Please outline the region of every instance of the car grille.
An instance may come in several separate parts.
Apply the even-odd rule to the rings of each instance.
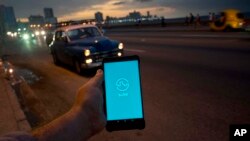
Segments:
[[[116,57],[118,53],[119,52],[123,52],[120,50],[116,50],[114,51],[104,52],[93,54],[92,58],[94,61],[95,62],[102,62],[103,58],[110,57]]]

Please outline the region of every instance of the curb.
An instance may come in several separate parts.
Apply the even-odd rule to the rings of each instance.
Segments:
[[[7,90],[7,92],[10,103],[11,106],[18,126],[18,129],[21,131],[31,131],[31,127],[22,109],[21,108],[21,107],[15,92],[14,91],[11,87],[9,83],[10,82],[6,82],[8,81],[4,79],[3,82],[4,80],[5,87]]]
[[[4,78],[3,77],[1,78],[0,79],[4,80],[3,81],[3,83],[6,90],[7,96],[8,94],[8,99],[10,103],[11,108],[14,115],[14,117],[16,121],[18,130],[21,131],[26,131],[28,132],[32,130],[32,129],[27,119],[27,118],[22,109],[17,96],[15,92],[11,86],[10,82],[9,82]],[[3,63],[1,59],[0,60],[0,69],[4,69],[3,67]]]

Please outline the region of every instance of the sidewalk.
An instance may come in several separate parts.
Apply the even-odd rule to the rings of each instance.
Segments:
[[[20,131],[30,131],[31,129],[30,125],[29,124],[26,119],[26,117],[20,106],[20,105],[14,91],[13,90],[10,85],[10,82],[4,78],[4,71],[3,69],[1,59],[0,61],[0,136],[9,132]]]

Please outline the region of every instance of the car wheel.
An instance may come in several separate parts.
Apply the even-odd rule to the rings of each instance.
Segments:
[[[81,74],[82,72],[82,70],[80,62],[76,60],[74,60],[74,66],[76,73]]]
[[[60,62],[57,56],[56,52],[52,52],[53,61],[55,65],[60,65]]]

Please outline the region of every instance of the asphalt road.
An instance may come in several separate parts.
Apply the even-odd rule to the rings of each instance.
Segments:
[[[225,141],[229,140],[229,124],[235,124],[250,123],[250,62],[250,36],[245,33],[220,33],[198,32],[137,32],[132,31],[128,32],[107,32],[107,36],[124,42],[126,55],[138,54],[141,59],[142,80],[146,125],[145,130],[122,131],[109,133],[104,131],[90,139],[91,141],[104,140],[117,141],[138,140],[152,141],[156,140],[173,141],[187,141],[191,140],[216,141]],[[28,69],[38,76],[40,80],[31,84],[31,87],[53,117],[58,116],[67,111],[73,103],[76,90],[94,74],[89,72],[82,76],[77,75],[73,70],[66,66],[60,67],[53,64],[51,57],[42,40],[35,43],[23,44],[10,43],[5,46],[4,52],[11,55],[10,60],[20,69]]]

